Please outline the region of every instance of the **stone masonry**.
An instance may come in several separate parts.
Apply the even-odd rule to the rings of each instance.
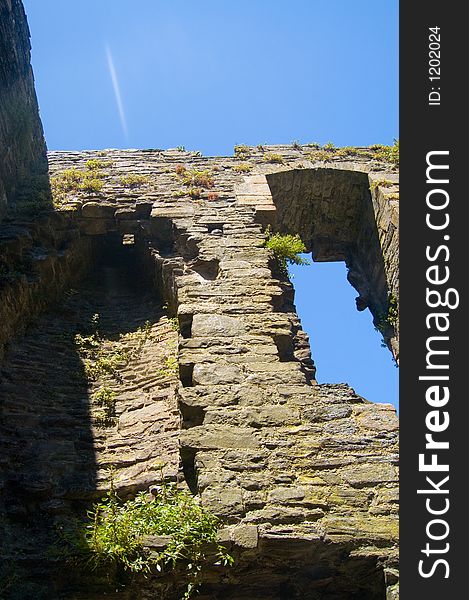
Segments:
[[[21,0],[1,0],[0,5],[0,189],[0,222],[8,206],[22,201],[33,187],[37,203],[40,199],[44,202],[47,192],[47,169],[46,150],[41,123],[38,114],[38,108],[30,59],[29,30]]]
[[[43,191],[30,186],[26,203],[10,206],[0,227],[0,493],[2,556],[0,567],[0,596],[10,600],[131,598],[178,600],[184,571],[133,579],[127,587],[117,589],[95,574],[69,567],[54,551],[59,529],[82,513],[109,488],[109,467],[113,467],[116,491],[125,499],[167,480],[189,490],[224,523],[219,537],[235,556],[235,566],[207,565],[200,588],[199,599],[264,600],[396,600],[398,596],[398,422],[392,405],[370,403],[345,384],[317,384],[308,338],[295,311],[293,286],[266,245],[266,229],[299,235],[315,260],[344,260],[358,296],[357,309],[370,309],[396,361],[399,356],[397,319],[387,319],[391,299],[398,303],[398,173],[379,148],[323,148],[296,145],[237,147],[231,157],[205,157],[182,149],[51,152],[47,155],[55,205],[44,203]],[[114,361],[112,369],[88,376],[89,362],[80,340],[98,326],[104,351]],[[17,48],[24,44],[25,21],[21,13],[15,22]],[[2,7],[2,28],[20,4],[13,0]],[[60,189],[64,175],[76,182],[91,177],[91,184]],[[29,75],[16,70],[17,79],[27,83]],[[31,105],[31,120],[39,122],[35,105]],[[12,170],[0,176],[6,188]],[[42,129],[33,137],[41,147]],[[99,400],[105,388],[109,401]]]
[[[5,245],[16,265],[16,273],[4,280],[3,322],[26,325],[34,298],[54,298],[53,290],[77,289],[77,298],[87,297],[80,280],[86,273],[67,265],[80,264],[83,271],[96,272],[107,239],[116,245],[110,255],[113,270],[124,261],[116,248],[129,249],[156,301],[177,317],[180,331],[177,352],[179,384],[164,428],[153,427],[151,418],[163,423],[155,395],[144,381],[153,379],[161,368],[150,364],[142,382],[133,384],[118,399],[116,421],[103,431],[93,416],[93,390],[85,386],[78,395],[85,412],[79,413],[90,459],[85,462],[69,448],[43,472],[47,482],[45,489],[32,474],[40,452],[31,455],[27,445],[18,453],[8,431],[18,436],[18,423],[26,423],[30,404],[16,399],[13,383],[25,375],[17,375],[17,355],[23,364],[36,334],[30,333],[7,351],[3,389],[6,456],[15,454],[15,463],[7,461],[5,488],[17,498],[28,497],[35,514],[46,507],[56,521],[78,499],[90,502],[105,487],[105,471],[111,463],[117,470],[117,486],[124,494],[147,488],[160,480],[156,464],[165,463],[165,476],[185,484],[227,524],[224,534],[239,554],[238,567],[223,573],[212,573],[202,588],[202,598],[380,598],[388,587],[388,598],[396,598],[397,518],[397,420],[392,406],[368,403],[346,385],[317,385],[306,334],[302,331],[293,303],[293,285],[278,272],[272,252],[266,248],[264,230],[267,221],[275,227],[290,227],[280,221],[276,190],[268,182],[291,173],[293,177],[327,178],[330,198],[338,198],[349,173],[352,187],[357,172],[369,180],[396,182],[394,168],[373,159],[373,150],[357,149],[350,160],[331,155],[328,161],[314,161],[314,149],[287,146],[245,150],[243,157],[206,158],[188,151],[53,152],[48,155],[52,178],[66,169],[86,170],[87,160],[98,160],[104,173],[104,187],[97,193],[79,191],[70,194],[57,211],[23,217],[5,224],[10,236]],[[183,183],[181,164],[187,171],[208,171],[214,183],[195,192]],[[73,430],[65,401],[47,448]],[[390,184],[370,186],[377,207],[375,215],[388,214],[384,208]],[[381,239],[395,236],[392,218],[377,216]],[[115,294],[101,276],[102,309],[88,308],[102,313]],[[392,287],[396,256],[384,256],[385,273]],[[91,583],[76,583],[89,592],[79,598],[98,598]],[[63,582],[54,582],[57,597],[67,597]],[[59,377],[54,378],[57,394],[66,396]],[[19,428],[19,433],[31,439],[31,427]],[[249,163],[253,170],[239,173],[239,164]],[[138,183],[125,184],[130,175],[142,176]],[[37,334],[46,348],[51,334]],[[124,323],[113,325],[122,331],[136,330]],[[274,150],[284,162],[269,162]],[[131,321],[131,303],[122,309]],[[42,531],[38,539],[50,539],[51,532]],[[28,561],[39,561],[34,547]],[[28,524],[28,510],[23,506],[22,519]],[[179,419],[171,420],[171,411],[179,410]]]

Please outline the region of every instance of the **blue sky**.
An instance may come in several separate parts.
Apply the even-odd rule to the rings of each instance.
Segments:
[[[186,147],[209,155],[232,154],[234,144],[333,142],[337,145],[391,144],[398,135],[398,0],[346,0],[197,0],[81,0],[77,2],[58,0],[24,0],[32,35],[33,63],[40,109],[49,149],[151,148]],[[354,291],[337,271],[345,265],[310,266],[296,274],[297,304],[306,330],[310,333],[320,381],[347,381],[370,400],[397,402],[397,373],[389,354],[380,348],[379,336],[372,330],[370,313],[357,313],[354,307]],[[336,303],[349,292],[350,313],[341,321],[342,308]],[[325,308],[312,307],[318,296],[328,298]],[[352,313],[361,325],[361,334],[352,329]],[[348,339],[350,343],[348,358],[342,358],[342,351]],[[336,366],[330,374],[328,364]],[[341,280],[340,290],[334,287]]]

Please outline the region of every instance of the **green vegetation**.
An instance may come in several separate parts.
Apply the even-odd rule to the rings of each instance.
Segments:
[[[112,166],[112,163],[109,161],[104,161],[97,159],[89,159],[85,164],[86,170],[91,171],[98,171],[101,169]]]
[[[390,163],[395,165],[399,165],[399,139],[395,139],[393,146],[375,145],[371,146],[371,148],[374,152],[373,158],[380,161]]]
[[[347,157],[352,156],[358,154],[358,152],[356,148],[351,147],[347,146],[347,147],[338,148],[334,150],[334,156],[337,157]]]
[[[387,312],[378,316],[375,320],[375,329],[379,332],[384,335],[389,328],[394,329],[398,322],[398,302],[396,296],[389,292],[388,295],[388,303]]]
[[[183,185],[189,188],[187,193],[190,197],[197,198],[201,195],[201,188],[209,189],[214,186],[213,176],[209,170],[188,169],[183,165],[177,165],[175,170],[177,176],[181,181]]]
[[[179,152],[185,152],[186,150],[184,145],[181,145],[176,148]]]
[[[126,334],[120,338],[117,343],[120,344],[125,340],[135,343],[131,351],[126,350],[121,347],[117,348],[103,338],[99,331],[99,315],[93,315],[91,324],[93,331],[92,335],[84,336],[80,334],[76,334],[74,340],[79,354],[83,359],[85,375],[89,379],[95,381],[101,376],[110,375],[116,375],[119,369],[127,363],[129,359],[138,355],[141,351],[144,345],[151,333],[151,324],[148,320],[144,326],[140,327],[134,332]]]
[[[186,170],[181,176],[183,185],[190,187],[212,188],[214,184],[213,176],[211,175],[210,171],[206,170],[198,171],[200,170]]]
[[[119,369],[127,363],[128,359],[128,354],[125,350],[120,350],[109,352],[101,348],[99,353],[92,358],[84,360],[84,368],[86,377],[91,380],[97,380],[100,376],[109,375],[116,375]]]
[[[180,189],[173,192],[172,192],[171,196],[177,198],[183,197],[188,195],[188,193],[186,189]]]
[[[85,170],[81,170],[74,168],[70,168],[63,171],[52,177],[50,180],[53,202],[55,207],[59,208],[65,203],[67,196],[71,193],[86,192],[97,193],[101,191],[104,185],[104,180],[107,174],[100,170],[100,169],[111,164],[111,163],[95,159],[89,159],[85,165]]]
[[[91,400],[103,409],[103,411],[97,415],[96,420],[102,427],[113,426],[116,420],[116,393],[106,386],[102,386],[92,395]]]
[[[251,149],[249,146],[245,145],[236,145],[234,148],[234,153],[237,158],[244,159],[248,158],[251,154]]]
[[[104,376],[107,383],[111,376],[117,384],[121,381],[120,370],[141,353],[145,344],[152,334],[152,325],[150,321],[146,321],[144,325],[132,332],[123,334],[116,340],[107,340],[100,331],[100,319],[99,314],[94,314],[90,320],[88,335],[77,333],[74,337],[74,342],[83,363],[84,376],[90,382],[98,382]],[[91,395],[91,399],[94,405],[101,407],[101,411],[93,415],[97,424],[103,427],[112,426],[116,423],[116,394],[106,383]],[[172,358],[169,362],[166,357],[164,364],[164,369],[165,374],[177,373],[177,362],[174,356],[175,365]]]
[[[95,504],[89,512],[87,521],[72,535],[64,536],[71,546],[75,555],[90,570],[105,568],[108,572],[111,568],[130,573],[164,572],[182,566],[188,575],[188,584],[182,599],[189,599],[197,588],[204,565],[212,559],[216,564],[230,565],[234,562],[232,557],[217,540],[217,532],[221,525],[220,521],[200,504],[199,500],[186,491],[178,490],[175,485],[163,483],[154,496],[141,491],[134,499],[124,502],[119,498],[111,476],[111,489],[103,500]],[[171,536],[167,546],[158,552],[150,553],[145,546],[146,535],[160,535]],[[210,546],[212,555],[207,554]]]
[[[235,164],[232,168],[233,171],[242,173],[249,172],[252,170],[253,166],[252,164],[246,162],[242,162],[244,163]]]
[[[201,197],[202,191],[200,188],[194,187],[190,187],[187,191],[187,195],[193,199],[197,199]]]
[[[390,187],[396,184],[390,180],[386,179],[380,179],[378,180],[371,181],[370,188],[373,192],[376,188],[381,187]]]
[[[160,369],[159,374],[165,377],[173,377],[179,375],[179,365],[176,354],[171,354],[165,358],[164,368]]]
[[[310,160],[314,162],[317,161],[324,161],[326,162],[331,160],[332,154],[326,151],[322,150],[319,150],[308,153],[307,156]]]
[[[289,234],[283,235],[279,233],[271,234],[270,226],[266,231],[267,237],[265,244],[265,246],[273,251],[280,270],[284,275],[288,275],[288,264],[306,265],[310,262],[298,255],[302,253],[306,252],[306,248],[299,235],[293,235]]]
[[[399,159],[399,141],[396,139],[393,146],[374,145],[369,148],[358,148],[347,146],[338,149],[333,143],[329,142],[322,146],[316,143],[307,144],[308,147],[315,149],[308,153],[307,156],[310,160],[315,161],[319,160],[327,162],[335,158],[343,158],[354,157],[385,162],[398,165]]]
[[[281,154],[275,153],[267,153],[265,154],[264,155],[263,160],[270,163],[282,163],[285,161],[284,160]]]
[[[148,176],[139,174],[130,173],[120,177],[120,183],[126,187],[133,188],[142,185],[150,183],[150,179]]]
[[[168,320],[172,330],[178,333],[180,332],[179,321],[177,317],[172,317],[168,319]]]
[[[146,321],[144,325],[140,327],[134,332],[129,333],[121,337],[121,340],[124,339],[133,341],[136,345],[134,349],[132,349],[131,354],[132,357],[138,356],[142,350],[144,345],[151,335],[151,331],[152,325],[150,321]]]

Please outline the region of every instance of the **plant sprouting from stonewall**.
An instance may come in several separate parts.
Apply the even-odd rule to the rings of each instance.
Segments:
[[[112,471],[110,478],[110,489],[104,499],[96,503],[88,513],[88,520],[81,524],[76,531],[63,533],[63,537],[68,543],[72,555],[87,568],[93,570],[104,568],[107,572],[118,571],[148,574],[154,572],[166,572],[177,567],[182,561],[188,583],[182,600],[189,599],[198,587],[204,566],[211,562],[220,565],[228,566],[233,564],[233,558],[218,540],[217,533],[221,525],[219,519],[202,506],[198,498],[193,496],[187,491],[177,489],[175,484],[163,483],[152,490],[152,493],[140,492],[134,499],[122,501],[116,491]],[[145,544],[145,535],[170,536],[167,545],[157,553],[149,551]]]
[[[306,252],[306,247],[298,234],[294,235],[288,234],[284,235],[279,233],[272,234],[270,226],[266,230],[267,239],[265,243],[266,247],[272,250],[277,261],[280,270],[284,275],[288,276],[288,264],[306,265],[310,262],[299,255]]]

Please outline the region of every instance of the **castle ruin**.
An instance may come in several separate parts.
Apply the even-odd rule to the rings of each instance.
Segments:
[[[183,569],[134,578],[118,591],[97,574],[73,568],[50,551],[63,524],[80,514],[109,489],[109,467],[119,496],[127,499],[167,481],[189,490],[224,524],[218,534],[235,559],[233,567],[211,564],[203,572],[198,598],[241,600],[396,600],[398,596],[398,422],[392,405],[370,403],[345,384],[317,384],[308,341],[295,310],[293,286],[265,244],[266,230],[299,235],[316,261],[346,261],[349,281],[358,290],[358,307],[370,309],[395,360],[399,359],[398,322],[386,323],[390,297],[398,302],[398,172],[375,148],[321,149],[308,145],[238,147],[231,157],[206,157],[180,149],[76,151],[46,153],[30,64],[29,33],[21,0],[4,0],[0,7],[0,433],[1,450],[0,491],[2,554],[0,596],[6,599],[179,599],[185,586]],[[93,319],[99,323],[105,349],[115,362],[107,371],[87,373],[76,335],[85,336]],[[112,392],[112,405],[96,401],[104,387]],[[148,552],[157,551],[165,540],[148,538]]]

